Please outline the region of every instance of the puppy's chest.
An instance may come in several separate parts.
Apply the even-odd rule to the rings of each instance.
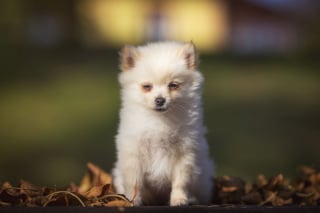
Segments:
[[[139,152],[140,156],[141,163],[145,171],[149,171],[151,172],[163,170],[168,170],[170,166],[174,163],[179,155],[180,151],[179,145],[180,141],[179,134],[174,130],[169,130],[152,132],[151,130],[144,133],[141,137]]]
[[[151,159],[156,156],[154,155],[156,154],[165,156],[169,156],[179,151],[178,146],[179,141],[179,137],[178,133],[173,130],[159,131],[154,130],[152,131],[147,131],[143,133],[142,132],[140,143],[140,148],[139,150],[142,155],[147,158]]]

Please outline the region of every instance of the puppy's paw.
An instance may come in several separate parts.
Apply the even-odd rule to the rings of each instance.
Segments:
[[[142,206],[143,204],[141,200],[142,199],[137,199],[133,200],[133,205],[136,206]]]
[[[178,192],[173,192],[171,195],[170,202],[170,206],[185,206],[189,204],[188,199],[185,193],[184,193],[180,191]]]
[[[183,198],[179,199],[178,198],[176,199],[171,199],[170,204],[170,206],[185,206],[189,204],[187,199]]]

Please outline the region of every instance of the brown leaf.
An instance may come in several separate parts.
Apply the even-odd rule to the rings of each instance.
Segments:
[[[213,203],[218,204],[238,204],[242,202],[241,200],[243,195],[245,194],[245,183],[242,179],[234,177],[226,176],[221,177],[215,178],[215,187],[214,194]]]
[[[316,169],[313,168],[308,166],[302,166],[299,168],[299,172],[301,176],[305,177],[309,177],[311,175],[316,173],[317,172]]]
[[[269,189],[275,189],[276,186],[284,182],[284,178],[282,174],[278,174],[278,175],[272,178],[268,181],[268,185],[267,183]]]
[[[125,200],[114,200],[109,202],[108,202],[104,204],[103,205],[103,206],[110,207],[129,207],[134,205],[130,202]]]
[[[89,198],[94,197],[98,197],[108,194],[112,193],[111,189],[111,185],[109,184],[105,184],[107,185],[94,186],[86,193],[82,194],[86,197]]]
[[[264,186],[267,185],[268,181],[266,177],[264,175],[260,174],[261,175],[258,175],[256,179],[256,183],[259,188]]]
[[[262,197],[260,193],[256,191],[253,191],[248,193],[242,197],[242,200],[245,204],[256,205],[262,202]]]
[[[19,190],[18,190],[14,187],[8,182],[4,182],[2,186],[2,191],[4,191],[8,194],[12,196],[19,196],[20,194]]]
[[[277,193],[271,192],[266,192],[265,199],[264,201],[259,204],[260,205],[262,206],[263,205],[270,203],[274,205],[274,200],[276,197]]]
[[[67,189],[69,191],[74,192],[78,192],[79,194],[79,187],[73,182],[72,181]]]
[[[20,181],[20,193],[22,194],[26,194],[28,196],[38,196],[43,194],[43,188],[42,188],[31,183],[22,179]]]
[[[5,205],[6,203],[10,203],[12,205],[19,205],[23,204],[27,197],[25,194],[21,194],[19,188],[14,187],[8,182],[4,182],[1,189],[2,189],[0,195],[0,201]]]
[[[230,186],[228,187],[222,187],[221,190],[223,192],[233,192],[237,190],[238,190],[238,188],[234,186]]]
[[[101,185],[110,184],[112,183],[112,179],[111,175],[106,172],[102,169],[94,164],[89,162],[87,165],[87,166],[89,170],[93,175],[93,185]]]
[[[91,177],[89,173],[86,173],[82,179],[77,191],[81,194],[83,194],[87,192],[92,186],[92,182]]]

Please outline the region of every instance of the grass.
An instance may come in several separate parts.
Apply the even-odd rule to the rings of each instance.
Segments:
[[[22,177],[38,184],[55,185],[64,185],[73,180],[77,182],[85,171],[85,163],[91,161],[102,166],[107,170],[111,169],[115,158],[114,141],[118,121],[119,97],[119,88],[117,82],[117,55],[103,52],[97,53],[83,53],[66,52],[60,53],[31,54],[19,59],[18,63],[6,62],[0,66],[10,68],[5,70],[0,92],[0,136],[1,140],[0,159],[0,182],[6,180],[16,181]],[[251,179],[258,173],[273,175],[279,172],[293,176],[296,167],[302,164],[309,164],[319,165],[320,161],[318,155],[320,134],[318,121],[320,116],[320,99],[318,93],[320,89],[320,76],[316,71],[316,67],[299,62],[268,60],[238,60],[204,56],[200,67],[206,78],[204,93],[205,121],[209,130],[208,137],[212,154],[217,164],[218,175],[233,175]]]

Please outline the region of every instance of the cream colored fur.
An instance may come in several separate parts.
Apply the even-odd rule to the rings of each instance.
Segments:
[[[134,196],[135,186],[138,190],[134,201],[135,205],[149,205],[170,204],[171,206],[186,205],[194,203],[203,204],[210,204],[213,185],[213,163],[209,158],[208,147],[205,137],[206,130],[203,124],[201,96],[203,77],[197,69],[197,54],[193,43],[159,42],[137,47],[127,46],[122,49],[120,66],[122,71],[119,75],[119,80],[121,87],[122,106],[120,112],[120,123],[116,139],[117,161],[113,170],[114,185],[118,193],[125,194],[130,200]],[[159,97],[165,99],[165,103],[157,108],[154,100]],[[145,87],[143,85],[149,85],[152,89]]]

